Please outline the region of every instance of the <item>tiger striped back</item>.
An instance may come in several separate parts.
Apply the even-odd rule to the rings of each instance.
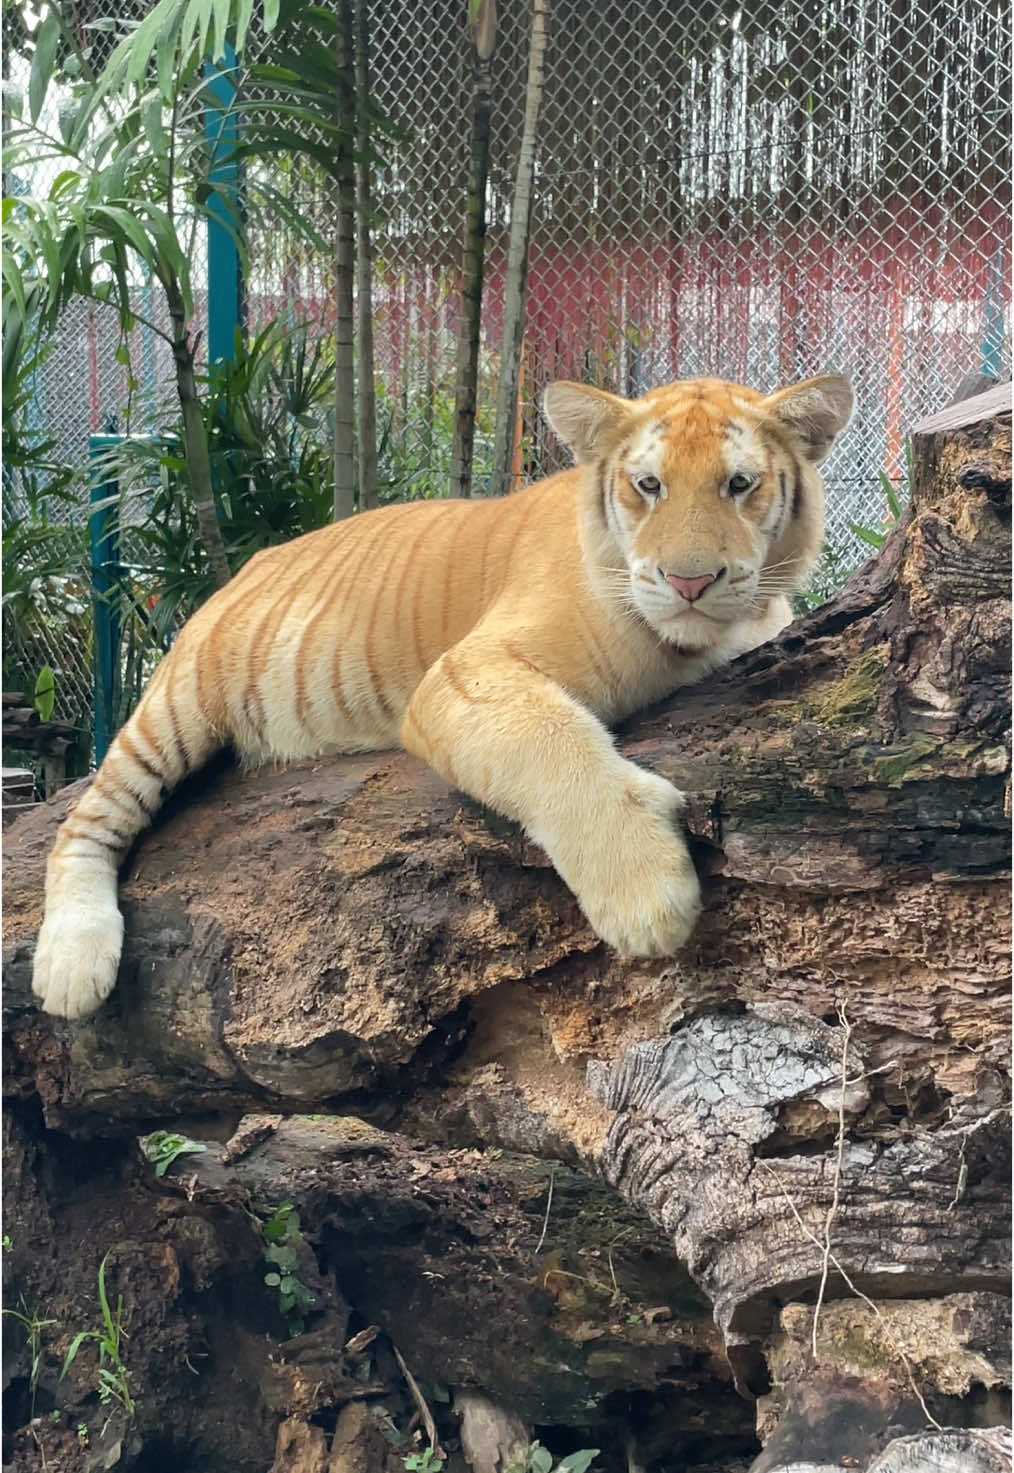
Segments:
[[[768,397],[711,379],[675,385],[631,402],[574,384],[553,384],[545,397],[548,417],[579,463],[504,500],[423,502],[377,510],[258,554],[186,624],[89,788],[60,829],[48,866],[45,915],[36,950],[34,988],[48,1012],[77,1018],[97,1009],[114,985],[123,938],[115,886],[119,861],[177,783],[229,744],[246,764],[405,745],[460,788],[526,826],[577,896],[596,932],[619,950],[640,955],[668,954],[684,942],[697,916],[698,884],[676,821],[681,799],[673,786],[618,757],[605,726],[689,682],[775,634],[790,618],[785,594],[804,580],[821,547],[823,493],[815,466],[851,413],[851,393],[842,379],[829,375]]]

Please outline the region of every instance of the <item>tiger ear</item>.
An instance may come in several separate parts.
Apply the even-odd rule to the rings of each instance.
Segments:
[[[630,414],[631,407],[626,400],[604,391],[563,379],[550,384],[544,392],[543,407],[546,418],[554,432],[572,451],[578,463],[595,460],[603,453],[607,439],[621,427]]]
[[[852,388],[845,378],[837,374],[829,374],[806,380],[769,396],[763,406],[794,435],[807,459],[817,462],[827,455],[836,437],[848,423],[853,413],[854,399]]]

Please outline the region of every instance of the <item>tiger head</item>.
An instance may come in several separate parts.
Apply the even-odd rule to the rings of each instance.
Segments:
[[[824,527],[823,486],[816,467],[853,413],[853,392],[843,377],[830,373],[768,395],[712,378],[679,382],[631,400],[564,380],[550,385],[545,392],[545,413],[553,429],[586,467],[586,519],[597,579],[640,615],[662,639],[687,650],[705,650],[718,642],[731,624],[761,615],[769,601],[803,585],[820,552]]]

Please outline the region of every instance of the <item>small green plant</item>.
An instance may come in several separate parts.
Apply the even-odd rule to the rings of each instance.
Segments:
[[[509,1466],[506,1473],[587,1473],[600,1451],[599,1449],[585,1449],[568,1454],[556,1462],[550,1452],[537,1440],[531,1443],[525,1451],[523,1460]]]
[[[168,1169],[180,1156],[207,1152],[207,1146],[180,1134],[159,1130],[139,1139],[140,1148],[145,1157],[154,1164],[156,1178],[162,1178]]]
[[[101,1330],[81,1331],[75,1336],[67,1353],[61,1373],[61,1380],[65,1377],[83,1345],[90,1340],[98,1344],[99,1358],[97,1373],[99,1399],[104,1404],[118,1403],[129,1419],[136,1409],[129,1387],[128,1373],[122,1358],[121,1343],[127,1337],[123,1325],[123,1296],[118,1295],[115,1313],[111,1308],[106,1290],[105,1273],[109,1253],[101,1261],[98,1273],[98,1292],[103,1322]]]
[[[870,527],[850,522],[850,530],[865,543],[879,551],[896,525],[901,519],[903,512],[902,496],[886,471],[882,470],[877,475],[884,493],[887,513],[879,527]],[[913,481],[913,456],[911,440],[907,438],[904,445],[905,477],[901,487],[906,500]]]
[[[443,1465],[443,1458],[430,1446],[420,1452],[415,1452],[406,1456],[402,1460],[406,1473],[439,1473]]]
[[[30,1311],[23,1297],[19,1301],[19,1309],[4,1309],[2,1313],[22,1326],[26,1333],[31,1364],[29,1382],[31,1398],[31,1416],[35,1416],[35,1397],[43,1359],[42,1333],[45,1329],[56,1324],[55,1320],[41,1318],[37,1313]],[[9,1247],[9,1240],[6,1240],[4,1246]]]
[[[13,1247],[12,1239],[9,1234],[3,1234],[2,1239],[0,1239],[0,1249],[7,1252],[12,1251]]]
[[[77,1424],[76,1435],[79,1443],[84,1447],[89,1446],[90,1439],[89,1434],[89,1430],[86,1423],[81,1422]]]
[[[305,1328],[304,1316],[316,1302],[313,1294],[303,1285],[298,1276],[298,1249],[302,1238],[300,1218],[293,1204],[287,1203],[276,1208],[268,1219],[261,1224],[265,1261],[274,1267],[264,1277],[265,1285],[277,1289],[280,1310],[292,1335],[302,1334]]]
[[[847,560],[840,550],[830,543],[825,543],[817,564],[810,576],[808,587],[793,594],[791,600],[794,616],[800,617],[827,602],[848,580],[854,570],[854,560]]]

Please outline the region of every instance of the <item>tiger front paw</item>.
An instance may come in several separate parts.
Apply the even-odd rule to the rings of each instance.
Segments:
[[[672,955],[684,945],[693,931],[701,910],[700,889],[698,878],[684,846],[674,842],[667,853],[658,852],[656,856],[664,870],[651,875],[642,873],[630,883],[612,881],[608,894],[596,896],[583,892],[577,899],[596,933],[621,955],[633,957],[662,957]]]
[[[690,937],[701,911],[700,884],[686,844],[677,826],[684,799],[670,783],[652,774],[638,770],[613,829],[606,829],[581,866],[583,872],[575,889],[579,903],[596,933],[621,955],[636,957],[663,957],[678,951]]]
[[[96,1011],[112,991],[116,981],[123,939],[123,920],[118,908],[114,905],[81,911],[77,908],[48,907],[36,946],[33,970],[33,992],[41,1001],[43,1011],[55,1016],[71,1019],[83,1018]]]

